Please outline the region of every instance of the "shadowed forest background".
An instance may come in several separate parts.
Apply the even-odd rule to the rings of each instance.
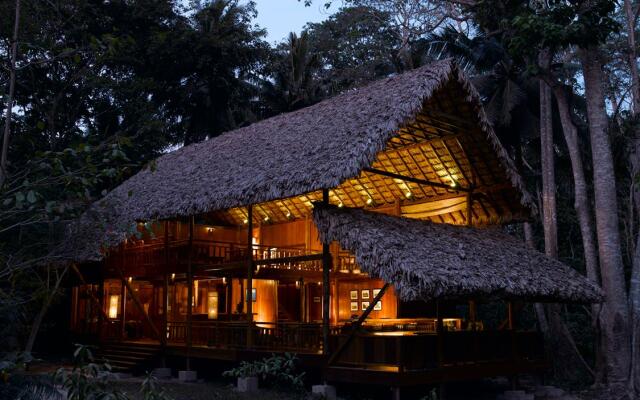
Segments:
[[[507,228],[534,247],[570,265],[603,287],[607,301],[597,306],[532,305],[521,312],[546,334],[554,367],[549,375],[566,386],[606,385],[632,397],[640,392],[640,179],[640,138],[638,130],[640,99],[637,34],[640,5],[636,0],[523,1],[519,0],[349,0],[326,3],[336,12],[323,22],[308,24],[303,31],[274,46],[266,42],[266,32],[255,23],[256,12],[253,3],[230,0],[180,2],[168,0],[107,1],[89,0],[1,0],[0,5],[0,81],[2,149],[0,171],[0,355],[33,354],[39,358],[70,351],[71,345],[62,345],[66,324],[65,282],[72,273],[57,250],[63,238],[64,226],[92,203],[142,168],[153,168],[153,160],[163,153],[281,113],[296,110],[373,81],[451,56],[474,81],[495,129],[538,200],[538,211],[531,223]],[[291,7],[305,7],[305,2],[291,2]]]

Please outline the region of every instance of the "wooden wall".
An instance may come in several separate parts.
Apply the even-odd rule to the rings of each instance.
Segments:
[[[277,281],[261,279],[253,279],[252,284],[253,288],[256,289],[256,300],[253,304],[254,321],[259,322],[273,323],[277,321]],[[239,279],[233,279],[232,284],[232,308],[234,311],[236,306],[241,300],[241,285]],[[242,280],[242,289],[246,292],[246,280]],[[246,302],[243,302],[243,312],[246,312]]]
[[[337,285],[338,295],[338,321],[344,321],[349,319],[355,315],[360,316],[363,313],[362,302],[372,302],[374,297],[373,289],[381,289],[384,285],[384,281],[377,279],[363,279],[361,280],[338,281]],[[387,290],[381,301],[383,306],[380,311],[375,310],[370,314],[369,318],[374,319],[397,318],[398,314],[398,300],[392,285]],[[358,311],[351,311],[351,303],[358,303]],[[350,297],[352,291],[357,291],[357,299],[353,300]],[[363,298],[362,294],[363,290],[368,292],[368,298]]]

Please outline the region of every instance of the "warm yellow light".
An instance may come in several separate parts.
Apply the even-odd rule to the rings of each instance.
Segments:
[[[211,227],[207,227],[206,229],[207,233],[213,233],[215,230],[215,228]]]
[[[342,208],[344,205],[341,201],[338,205],[339,208]]]
[[[405,197],[408,199],[410,199],[413,195],[413,193],[409,191],[405,193]]]
[[[265,216],[264,218],[264,222],[268,222],[270,220],[269,216]]]
[[[450,184],[451,187],[454,188],[457,186],[457,182],[456,181],[452,179],[452,180]]]
[[[171,280],[174,280],[176,276],[175,272],[174,274],[173,272],[171,275]]]
[[[225,284],[227,283],[227,281],[226,277],[223,277],[222,279],[222,283]]]
[[[317,282],[317,284],[319,287],[322,283],[323,282]]]
[[[112,319],[116,319],[118,317],[119,301],[120,296],[118,295],[111,295],[109,298],[109,304],[108,317]]]
[[[244,219],[243,222],[243,224],[246,224],[244,225],[248,224],[248,219]]]
[[[296,288],[299,288],[300,286],[300,281],[296,281],[295,284]]]
[[[218,317],[218,293],[214,291],[208,293],[207,304],[207,309],[208,319],[217,319]]]
[[[128,277],[128,282],[131,283],[133,278],[132,277]]]
[[[371,205],[373,203],[373,199],[370,197],[369,197],[366,202],[367,205]]]
[[[287,212],[286,216],[287,218],[291,218],[292,215],[291,212]]]

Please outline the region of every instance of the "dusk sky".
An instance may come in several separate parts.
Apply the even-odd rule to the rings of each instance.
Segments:
[[[333,12],[338,8],[335,6],[328,10],[324,9],[324,0],[316,1],[311,7],[305,7],[303,3],[296,0],[255,0],[256,2],[258,11],[257,24],[267,29],[268,33],[267,40],[271,43],[275,41],[279,42],[286,37],[292,31],[299,33],[307,22],[318,22],[324,20]]]

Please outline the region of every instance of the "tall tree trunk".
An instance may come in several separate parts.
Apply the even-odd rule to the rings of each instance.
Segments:
[[[543,334],[545,338],[549,339],[549,327],[544,307],[544,305],[540,303],[535,303],[534,308],[540,329]],[[523,225],[524,234],[525,238],[525,242],[528,248],[532,249],[536,249],[533,234],[533,228],[530,222],[525,222]]]
[[[540,130],[541,152],[542,194],[543,222],[545,246],[545,253],[550,257],[557,259],[558,255],[557,222],[557,208],[554,157],[553,131],[552,120],[552,106],[551,91],[546,83],[540,80],[539,85],[540,101]]]
[[[629,320],[628,307],[621,249],[614,164],[608,131],[608,118],[605,106],[605,96],[603,88],[604,76],[602,68],[603,64],[598,49],[593,47],[581,49],[580,54],[583,71],[594,173],[595,210],[598,246],[601,270],[602,286],[605,292],[605,299],[600,317],[602,332],[602,344],[606,361],[606,376],[610,386],[624,385],[628,382],[631,358]]]
[[[553,90],[557,104],[563,132],[571,162],[574,185],[574,205],[578,218],[582,239],[586,270],[587,278],[598,285],[600,280],[594,225],[583,162],[580,150],[577,128],[573,122],[571,110],[565,89],[562,85],[553,82]],[[603,383],[604,377],[603,371],[604,361],[602,352],[598,350],[600,345],[596,342],[596,380],[597,384]],[[591,309],[592,326],[597,337],[600,337],[598,316],[601,306],[597,304],[592,304]]]
[[[10,55],[9,78],[9,87],[6,105],[3,137],[1,154],[0,155],[0,189],[3,187],[7,177],[7,165],[9,144],[11,131],[12,111],[15,91],[16,79],[16,68],[17,56],[18,38],[20,15],[20,0],[16,0],[15,5],[15,12],[14,27]]]
[[[640,114],[640,78],[637,63],[638,56],[635,31],[636,27],[636,11],[634,8],[631,0],[624,0],[624,7],[626,22],[628,47],[627,50],[627,61],[629,65],[631,80],[632,107],[634,116]]]
[[[640,114],[640,78],[637,64],[636,25],[636,13],[631,0],[624,0],[624,7],[626,22],[628,46],[627,51],[627,59],[631,79],[632,109],[633,116],[636,118],[631,145],[631,151],[629,152],[632,183],[631,188],[633,199],[632,207],[636,210],[636,216],[640,217],[640,171],[640,135],[637,118]],[[636,392],[640,394],[640,231],[632,229],[632,233],[636,232],[636,238],[629,292],[629,300],[631,319],[632,339],[632,362],[631,383],[634,387]],[[632,226],[637,222],[632,220]]]
[[[40,309],[33,322],[32,323],[30,332],[25,347],[25,353],[31,353],[32,351],[38,334],[43,320],[49,308],[59,289],[65,275],[69,267],[65,267],[62,272],[57,275],[53,288],[47,288],[47,292],[43,301]]]

